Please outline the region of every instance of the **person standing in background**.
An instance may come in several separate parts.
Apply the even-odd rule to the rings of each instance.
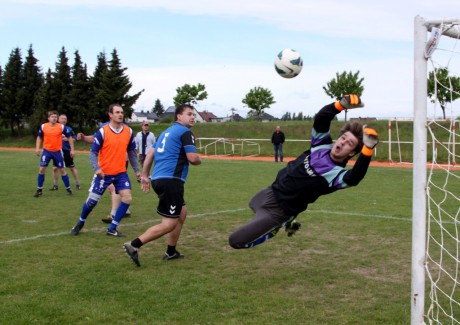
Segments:
[[[274,147],[275,162],[278,162],[278,156],[279,154],[280,162],[283,162],[283,152],[282,148],[283,144],[285,141],[285,137],[284,133],[280,130],[280,126],[276,126],[276,129],[272,136],[271,141]]]

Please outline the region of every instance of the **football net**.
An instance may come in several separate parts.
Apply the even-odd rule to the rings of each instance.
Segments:
[[[459,132],[460,100],[456,101],[460,96],[460,19],[448,19],[429,21],[417,16],[415,20],[414,73],[414,140],[413,157],[412,262],[411,319],[411,324],[460,324],[460,167],[460,136]]]

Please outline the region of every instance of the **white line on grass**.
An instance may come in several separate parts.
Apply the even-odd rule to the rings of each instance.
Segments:
[[[47,238],[70,234],[70,228],[69,231],[34,236],[1,241],[0,240],[0,244],[8,244],[34,240],[42,238]],[[207,213],[189,215],[187,218],[203,217],[207,216],[223,214],[228,213],[233,213],[248,210],[248,208],[240,208],[240,209],[216,211]],[[135,223],[124,223],[123,225],[124,227],[131,226],[136,226],[153,223],[158,221],[153,219],[150,221],[141,222]],[[99,232],[103,229],[106,229],[106,227],[102,228],[95,228],[87,229],[87,232]]]
[[[400,221],[411,222],[411,218],[407,218],[390,216],[379,215],[358,213],[352,212],[342,212],[323,210],[307,210],[307,212],[316,213],[320,213],[327,217],[333,215],[338,215],[351,216],[372,218],[379,219],[397,220]],[[0,244],[7,244],[28,241],[43,238],[47,238],[59,236],[63,235],[67,235],[71,232],[70,231],[49,234],[39,235],[2,241],[0,241]],[[204,217],[209,216],[230,213],[234,213],[242,211],[249,210],[249,208],[238,208],[240,209],[224,210],[205,213],[189,215],[188,218]],[[153,219],[151,221],[147,221],[134,223],[124,223],[123,225],[124,227],[144,225],[145,224],[150,224],[153,222],[157,222],[157,220]],[[106,229],[105,227],[103,228],[97,228],[87,229],[87,232],[99,232]]]

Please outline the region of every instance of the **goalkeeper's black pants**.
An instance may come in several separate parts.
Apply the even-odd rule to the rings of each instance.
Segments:
[[[271,187],[270,186],[258,192],[251,200],[249,205],[255,214],[253,218],[246,224],[239,228],[229,236],[229,245],[235,249],[250,248],[258,245],[275,236],[279,229],[295,218],[294,216],[287,216],[279,206],[276,200]]]

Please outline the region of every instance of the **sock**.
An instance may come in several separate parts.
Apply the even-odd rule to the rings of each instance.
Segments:
[[[92,210],[93,208],[88,207],[88,206],[85,201],[85,203],[83,205],[80,217],[78,224],[81,225],[83,225],[85,222],[88,216]]]
[[[66,188],[67,189],[71,188],[70,187],[70,183],[69,178],[67,173],[66,175],[64,175],[61,177],[63,181]]]
[[[135,238],[137,239],[134,239],[131,243],[132,246],[136,248],[139,248],[143,246],[143,244],[139,238]]]
[[[166,254],[167,253],[170,256],[174,255],[176,252],[176,246],[172,246],[168,245],[167,250]]]
[[[43,187],[43,186],[45,179],[45,174],[40,174],[39,172],[38,176],[37,187],[38,189],[42,189]]]
[[[119,223],[125,214],[129,207],[129,204],[127,204],[123,202],[121,202],[120,205],[116,211],[114,218],[108,228],[108,230],[112,230],[116,229]]]

